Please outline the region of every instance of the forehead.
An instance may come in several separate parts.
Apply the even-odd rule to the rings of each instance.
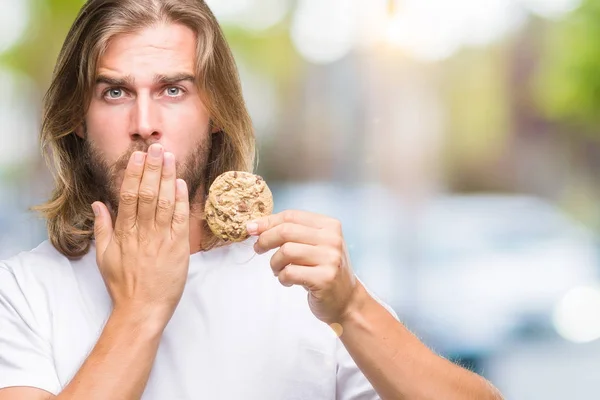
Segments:
[[[196,37],[193,31],[184,25],[169,23],[160,23],[132,33],[117,34],[110,39],[104,52],[98,60],[97,69],[97,74],[103,74],[107,73],[129,75],[142,77],[148,75],[188,72],[193,73],[195,68],[196,54]]]

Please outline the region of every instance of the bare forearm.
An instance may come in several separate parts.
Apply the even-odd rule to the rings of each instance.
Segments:
[[[140,398],[146,385],[156,354],[164,326],[147,317],[144,313],[113,312],[106,324],[104,329],[97,343],[89,356],[67,387],[57,396],[57,400],[91,400],[98,399],[131,400]]]
[[[431,351],[412,334],[360,286],[357,291],[357,307],[349,313],[343,324],[343,330],[340,338],[358,366],[383,399],[426,400],[434,399],[463,400],[471,399],[484,400],[498,400],[503,398],[498,391],[485,379],[438,356]]]

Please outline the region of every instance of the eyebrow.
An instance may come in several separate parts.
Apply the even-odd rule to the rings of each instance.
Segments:
[[[154,80],[154,84],[173,84],[185,81],[195,82],[196,78],[194,75],[186,73],[180,73],[172,75],[162,75],[164,74],[155,75]],[[97,75],[95,82],[97,84],[105,84],[111,86],[133,86],[135,82],[135,78],[130,75],[121,78],[117,78],[111,77],[104,75]]]
[[[185,81],[189,81],[193,83],[196,81],[196,77],[194,75],[186,73],[179,73],[172,75],[156,75],[154,79],[155,83],[160,84],[173,84]]]
[[[97,75],[95,82],[97,84],[106,84],[112,86],[132,86],[135,81],[133,77],[129,75],[122,78],[115,78],[104,75]]]

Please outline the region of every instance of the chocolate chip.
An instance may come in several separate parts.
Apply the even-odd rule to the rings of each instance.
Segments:
[[[261,213],[265,211],[265,206],[263,202],[257,202],[257,206],[260,213],[261,211]]]
[[[248,211],[248,207],[246,203],[242,201],[238,205],[238,211],[241,212],[246,212]]]
[[[234,179],[237,179],[238,175],[236,170],[234,173]]]

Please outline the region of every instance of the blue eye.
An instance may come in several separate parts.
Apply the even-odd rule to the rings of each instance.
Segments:
[[[117,99],[123,96],[123,90],[119,88],[114,88],[109,90],[108,89],[107,96],[112,99]]]
[[[167,88],[167,94],[170,96],[177,96],[181,94],[181,89],[177,87],[171,87]]]

